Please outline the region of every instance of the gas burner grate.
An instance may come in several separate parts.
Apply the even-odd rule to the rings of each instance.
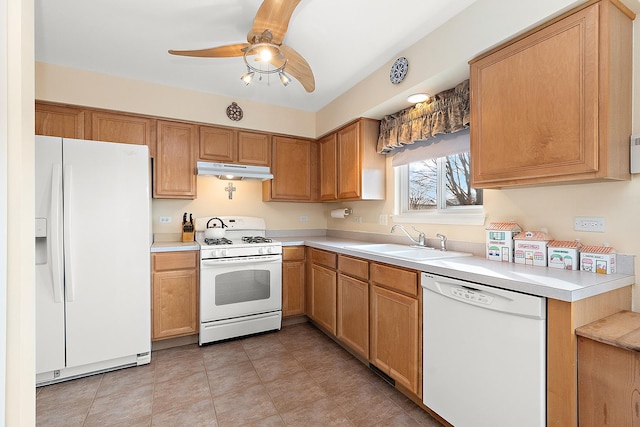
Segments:
[[[232,241],[226,238],[205,238],[204,240],[205,244],[210,245],[228,245],[232,244]]]
[[[260,236],[244,236],[246,237],[242,237],[242,241],[246,243],[271,243],[272,239]]]

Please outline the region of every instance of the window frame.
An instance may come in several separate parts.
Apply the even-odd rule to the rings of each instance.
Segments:
[[[486,218],[484,211],[484,205],[464,206],[446,206],[446,196],[445,179],[443,165],[443,157],[436,158],[438,166],[437,173],[437,197],[436,208],[422,211],[409,211],[409,164],[402,165],[393,167],[394,173],[394,213],[392,216],[392,220],[397,223],[420,223],[466,225],[483,225]]]

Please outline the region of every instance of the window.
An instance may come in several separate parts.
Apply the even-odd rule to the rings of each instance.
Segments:
[[[395,175],[395,196],[396,200],[394,222],[436,223],[445,224],[484,224],[483,201],[483,190],[472,188],[470,184],[470,155],[467,144],[466,151],[452,153],[445,151],[417,151],[398,161],[399,165],[394,165]],[[435,153],[440,157],[423,157]]]

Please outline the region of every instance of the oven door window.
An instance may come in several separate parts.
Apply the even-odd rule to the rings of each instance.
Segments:
[[[271,289],[270,284],[270,270],[244,270],[230,272],[217,275],[215,281],[215,305],[220,306],[253,301],[265,300],[270,298]]]

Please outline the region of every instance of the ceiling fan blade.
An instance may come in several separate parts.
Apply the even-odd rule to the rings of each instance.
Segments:
[[[249,46],[248,42],[236,44],[223,46],[198,50],[169,50],[168,53],[175,55],[198,57],[235,57],[245,55],[243,50]]]
[[[272,34],[272,38],[271,42],[275,44],[281,44],[288,28],[289,22],[292,15],[300,0],[264,0],[258,11],[254,20],[252,28],[248,34],[247,39],[251,44],[254,40],[254,37],[260,38],[265,30],[270,30]]]
[[[309,65],[303,57],[290,47],[285,45],[280,46],[280,47],[288,61],[284,71],[289,74],[300,82],[307,92],[313,92],[315,89],[315,81],[313,73]]]

